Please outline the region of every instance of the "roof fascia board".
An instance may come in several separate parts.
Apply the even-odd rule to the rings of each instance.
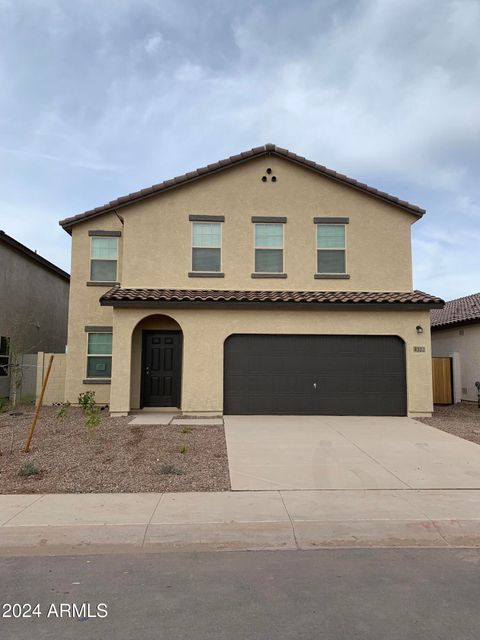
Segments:
[[[312,310],[329,309],[346,309],[350,311],[354,309],[370,310],[374,309],[398,311],[426,310],[433,308],[443,308],[443,304],[437,303],[361,303],[344,302],[342,303],[324,302],[284,302],[280,301],[274,302],[260,301],[166,301],[154,300],[150,301],[108,300],[100,300],[100,306],[106,306],[130,308],[138,307],[149,308],[153,307],[176,308],[194,307],[201,308],[209,308],[213,306],[224,309],[235,308],[284,309]]]

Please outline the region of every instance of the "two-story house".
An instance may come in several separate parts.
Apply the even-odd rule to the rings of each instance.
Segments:
[[[428,415],[432,412],[430,324],[429,308],[443,306],[441,299],[412,289],[411,227],[425,212],[421,209],[269,143],[111,202],[60,222],[72,236],[72,269],[66,385],[66,399],[74,403],[81,391],[95,390],[98,401],[108,403],[113,416],[148,407],[173,407],[186,413],[275,414]]]
[[[37,354],[40,351],[64,352],[66,346],[69,287],[69,274],[4,232],[0,230],[0,398],[14,397],[15,391],[19,399],[34,399],[36,390]]]

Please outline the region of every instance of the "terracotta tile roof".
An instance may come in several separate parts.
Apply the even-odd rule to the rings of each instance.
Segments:
[[[476,321],[480,322],[480,293],[476,293],[446,302],[443,309],[436,309],[431,311],[431,324],[432,328],[436,328],[459,324],[475,322]]]
[[[187,173],[118,198],[106,204],[62,220],[58,223],[68,232],[72,225],[82,221],[113,210],[201,178],[226,169],[254,158],[269,155],[285,158],[331,179],[342,183],[404,209],[420,217],[425,213],[424,209],[344,175],[273,144],[266,144],[197,169]]]
[[[226,290],[188,290],[166,289],[138,289],[114,287],[104,294],[100,299],[101,304],[105,306],[165,303],[220,303],[247,304],[252,303],[299,304],[331,304],[340,305],[362,304],[381,305],[399,304],[418,305],[424,307],[443,306],[444,302],[439,298],[420,291],[406,292],[374,292],[334,291],[248,291]]]

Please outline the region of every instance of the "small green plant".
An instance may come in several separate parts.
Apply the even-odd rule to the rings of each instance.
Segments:
[[[191,433],[192,431],[193,430],[189,427],[184,427],[181,429],[181,433],[184,434]]]
[[[32,476],[40,474],[40,470],[33,462],[29,462],[22,465],[18,472],[18,475],[23,477]]]
[[[96,431],[100,423],[100,410],[96,407],[85,413],[86,418],[85,425],[88,431],[93,435]]]
[[[180,453],[184,455],[187,453],[187,448],[186,446],[182,446],[180,450]]]
[[[96,404],[94,391],[87,391],[78,395],[78,402],[86,419],[85,425],[90,434],[94,435],[100,423],[100,409]]]
[[[62,403],[59,410],[57,414],[57,418],[59,419],[63,419],[66,415],[71,403],[69,402],[64,402],[66,403]]]
[[[4,398],[0,398],[0,413],[3,412],[7,411],[9,404],[8,399]]]
[[[158,473],[162,475],[182,475],[185,473],[184,472],[173,465],[171,464],[161,464],[158,470]]]
[[[78,402],[82,410],[85,415],[89,412],[94,408],[96,403],[95,398],[95,391],[85,391],[87,392],[80,393],[78,397]]]

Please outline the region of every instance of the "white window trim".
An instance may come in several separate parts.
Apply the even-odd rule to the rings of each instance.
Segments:
[[[264,274],[273,275],[281,273],[285,273],[285,223],[269,222],[254,222],[253,225],[253,244],[254,248],[253,253],[253,273],[258,274]],[[281,249],[282,253],[282,267],[281,271],[269,272],[260,272],[256,271],[256,250],[279,250],[281,247],[272,247],[256,246],[256,227],[259,226],[271,225],[273,224],[281,226],[282,230],[282,245]]]
[[[223,252],[222,248],[223,240],[223,230],[222,232],[223,223],[219,222],[211,221],[191,221],[191,254],[190,258],[191,264],[191,268],[190,272],[195,273],[213,273],[215,274],[223,272]],[[219,270],[212,271],[196,270],[194,269],[193,260],[193,249],[220,249],[220,266]],[[220,246],[204,246],[198,247],[194,245],[194,224],[211,225],[218,225],[220,228]]]
[[[97,376],[93,377],[88,375],[88,357],[108,357],[113,358],[113,331],[91,331],[86,333],[86,379],[91,380],[95,380],[99,379],[106,380],[111,380],[111,377],[107,377]],[[92,354],[89,353],[89,336],[98,334],[105,334],[112,335],[112,352],[108,354],[98,354],[100,353]]]
[[[347,225],[344,223],[316,223],[315,226],[315,240],[316,244],[315,263],[315,275],[344,275],[348,274],[347,261]],[[318,272],[318,251],[343,251],[345,256],[345,270],[342,272]],[[344,248],[334,247],[329,248],[325,247],[321,248],[318,245],[318,227],[330,227],[333,226],[344,226]]]
[[[119,252],[119,238],[116,236],[90,236],[90,261],[89,268],[90,266],[89,277],[90,282],[118,282]],[[92,277],[92,261],[97,260],[112,261],[111,259],[105,258],[92,258],[93,246],[93,239],[107,238],[116,240],[116,249],[117,257],[115,261],[116,263],[116,270],[115,279],[111,280],[94,280]]]

